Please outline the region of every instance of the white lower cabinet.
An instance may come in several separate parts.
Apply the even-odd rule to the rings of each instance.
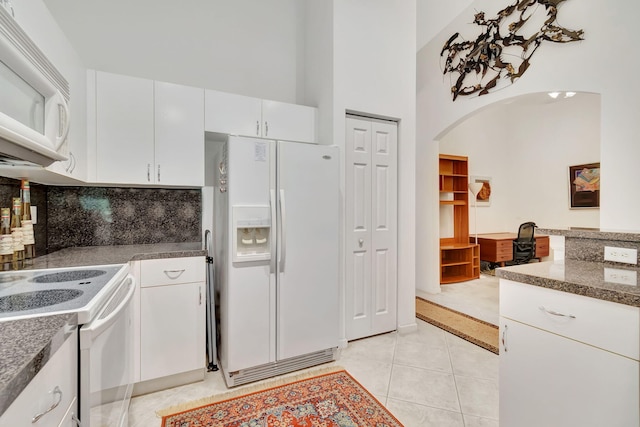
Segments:
[[[569,426],[592,427],[628,427],[640,425],[639,408],[639,383],[640,377],[637,347],[635,354],[624,355],[593,344],[601,341],[598,330],[592,329],[593,338],[583,334],[583,325],[598,323],[601,329],[610,328],[609,337],[621,336],[625,341],[637,339],[638,308],[504,280],[500,281],[500,362],[499,367],[500,427],[564,427]],[[617,308],[622,314],[618,316],[603,313]],[[624,319],[625,326],[615,324]]]
[[[78,424],[77,419],[77,399],[74,400],[68,409],[65,415],[60,423],[57,427],[83,427]]]
[[[159,259],[139,261],[140,266],[139,365],[140,381],[146,381],[205,368],[206,364],[205,341],[205,321],[206,293],[205,284],[206,266],[204,257]]]
[[[12,426],[65,427],[76,426],[73,418],[77,413],[77,393],[78,347],[77,328],[72,332],[61,346],[4,413],[0,419],[0,426]],[[35,416],[38,420],[34,421]]]

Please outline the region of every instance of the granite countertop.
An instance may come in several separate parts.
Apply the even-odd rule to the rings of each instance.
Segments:
[[[55,315],[12,321],[0,322],[0,377],[0,415],[2,415],[9,406],[54,354],[77,326],[77,317],[75,313],[66,313],[68,314]]]
[[[636,267],[627,267],[613,266],[599,262],[594,262],[574,260],[533,263],[496,269],[496,276],[502,278],[528,284],[614,302],[632,306],[640,307],[640,269]],[[611,269],[630,280],[635,279],[633,284],[621,284],[605,280],[605,277],[610,277]]]
[[[185,243],[169,243],[134,245],[102,246],[76,247],[63,249],[50,254],[35,258],[29,269],[89,266],[113,264],[123,264],[131,261],[151,259],[202,256],[207,254],[202,248],[202,242],[187,242]]]
[[[63,343],[72,328],[77,326],[77,314],[63,314],[0,322],[0,416]],[[50,254],[35,258],[27,269],[57,268],[117,264],[123,264],[131,261],[151,259],[199,256],[207,255],[199,241],[191,243],[175,243],[67,248]]]
[[[640,242],[640,232],[621,231],[611,230],[605,230],[597,228],[578,227],[564,228],[558,229],[539,227],[536,232],[552,235],[576,238],[607,240],[631,242]]]

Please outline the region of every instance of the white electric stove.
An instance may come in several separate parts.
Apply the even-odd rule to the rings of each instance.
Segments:
[[[133,386],[133,336],[132,325],[133,307],[132,302],[136,287],[134,278],[130,275],[128,264],[25,270],[0,273],[0,321],[17,320],[34,317],[76,312],[78,317],[79,333],[79,417],[75,417],[78,423],[85,427],[105,425],[123,427],[128,425],[128,408]]]

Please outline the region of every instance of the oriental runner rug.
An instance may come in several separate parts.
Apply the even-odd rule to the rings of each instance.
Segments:
[[[226,427],[402,427],[403,425],[380,404],[372,395],[344,370],[340,370],[333,372],[320,374],[303,379],[292,379],[291,382],[270,387],[266,383],[263,389],[239,396],[231,397],[224,395],[220,397],[212,397],[210,403],[196,402],[193,409],[171,408],[157,413],[162,416],[162,427],[203,427],[207,426]]]
[[[489,323],[421,298],[416,296],[416,317],[481,347],[494,353],[499,354],[499,327]]]

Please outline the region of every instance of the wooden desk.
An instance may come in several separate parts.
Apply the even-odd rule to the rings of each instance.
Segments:
[[[513,260],[513,240],[517,238],[517,233],[505,232],[498,233],[478,234],[478,243],[480,246],[480,259],[486,261],[500,264],[503,267],[507,261]],[[549,236],[545,235],[535,235],[536,253],[535,257],[538,259],[549,255]],[[470,243],[475,243],[475,236],[470,236]]]

